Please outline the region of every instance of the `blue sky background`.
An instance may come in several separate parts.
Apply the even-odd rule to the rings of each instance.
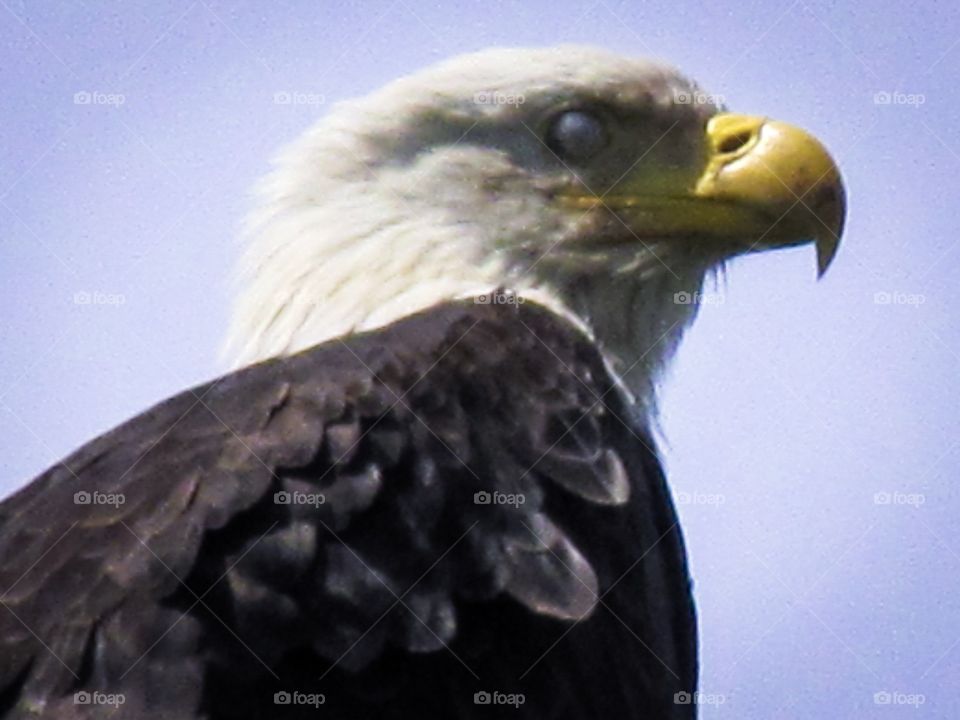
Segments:
[[[794,122],[816,133],[837,156],[848,185],[849,219],[844,245],[828,277],[816,283],[812,248],[742,259],[727,273],[722,303],[705,306],[664,390],[664,452],[688,539],[702,626],[702,690],[725,701],[701,708],[705,718],[960,718],[960,555],[957,406],[960,330],[953,307],[958,263],[960,17],[950,3],[739,2],[735,3],[568,1],[450,3],[166,2],[133,5],[0,1],[0,349],[0,492],[10,491],[82,443],[177,389],[215,375],[228,309],[228,275],[237,254],[236,227],[248,205],[248,190],[278,146],[298,135],[335,100],[367,92],[396,76],[456,53],[490,46],[586,42],[676,63],[735,109]],[[280,105],[273,98],[281,92],[313,93],[322,104]]]

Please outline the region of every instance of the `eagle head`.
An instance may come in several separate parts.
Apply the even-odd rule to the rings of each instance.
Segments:
[[[844,191],[837,167],[821,144],[802,130],[767,118],[726,113],[693,83],[668,66],[588,47],[565,46],[543,49],[495,49],[457,57],[391,83],[366,97],[341,103],[278,156],[275,170],[260,184],[260,204],[247,223],[241,284],[228,343],[230,358],[239,365],[295,351],[344,334],[378,327],[446,300],[467,296],[504,304],[533,298],[571,319],[598,343],[610,367],[639,403],[651,405],[658,376],[697,309],[696,299],[706,278],[734,256],[767,249],[815,242],[821,275],[836,252],[844,214]]]

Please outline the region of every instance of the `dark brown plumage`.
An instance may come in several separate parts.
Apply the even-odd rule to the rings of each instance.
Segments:
[[[319,716],[313,706],[275,704],[276,692],[323,693],[325,718],[381,717],[692,718],[694,706],[674,703],[674,692],[696,688],[695,622],[680,531],[649,433],[631,414],[592,343],[568,323],[534,305],[513,306],[448,303],[379,330],[250,367],[172,398],[82,448],[0,505],[0,587],[7,588],[0,611],[0,694],[4,718],[271,718]],[[524,693],[519,709],[474,704],[475,692]],[[122,693],[121,705],[76,704],[77,692]],[[75,504],[77,492],[124,495],[123,504]],[[477,504],[479,492],[524,495],[523,504]]]

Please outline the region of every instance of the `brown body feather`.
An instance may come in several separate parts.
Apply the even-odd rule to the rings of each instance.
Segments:
[[[0,505],[0,700],[5,718],[316,718],[313,706],[274,704],[275,692],[323,693],[325,718],[495,717],[578,718],[692,718],[694,706],[674,703],[674,694],[696,686],[695,622],[681,533],[649,433],[631,414],[592,343],[568,323],[532,303],[517,307],[449,303],[377,330],[250,367],[178,395],[90,443]],[[474,692],[524,693],[520,709],[476,705]],[[82,692],[123,695],[123,704],[77,703]],[[90,493],[91,504],[77,504],[77,493]]]

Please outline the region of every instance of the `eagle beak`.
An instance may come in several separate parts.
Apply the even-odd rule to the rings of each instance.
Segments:
[[[704,201],[738,208],[744,211],[730,213],[728,231],[754,241],[753,247],[764,248],[794,245],[811,241],[815,242],[819,277],[824,274],[837,252],[845,215],[845,193],[839,170],[823,145],[808,133],[791,125],[759,117],[722,113],[713,117],[707,124],[708,162],[694,190],[694,196]]]
[[[815,242],[819,277],[824,274],[837,252],[845,215],[845,192],[838,168],[821,143],[799,128],[760,117],[723,113],[713,116],[706,125],[702,162],[695,168],[672,168],[652,162],[638,163],[616,183],[616,190],[602,195],[583,194],[560,196],[564,204],[581,209],[604,208],[617,214],[635,236],[662,240],[683,239],[734,254]]]

